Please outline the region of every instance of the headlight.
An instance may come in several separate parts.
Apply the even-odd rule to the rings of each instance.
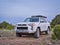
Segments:
[[[33,30],[33,26],[35,26],[35,23],[32,23],[27,25],[31,26],[31,30]]]
[[[30,26],[35,26],[35,23],[31,23],[33,24],[27,24]]]

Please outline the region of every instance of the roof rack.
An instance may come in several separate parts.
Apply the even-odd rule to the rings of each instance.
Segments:
[[[37,15],[35,16],[31,16],[34,17],[39,17],[48,18],[46,17],[41,15]]]

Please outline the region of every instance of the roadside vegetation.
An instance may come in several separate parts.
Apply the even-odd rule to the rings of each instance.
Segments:
[[[57,14],[53,20],[52,19],[51,25],[51,29],[52,27],[51,32],[52,30],[51,38],[51,42],[56,45],[60,43],[60,14],[58,14],[58,16]]]
[[[53,18],[51,24],[51,28],[54,28],[55,25],[59,25],[60,23],[60,14],[59,14],[54,17],[56,18]]]
[[[12,24],[7,23],[9,22],[4,21],[0,23],[0,29],[5,29],[12,30],[13,28]]]
[[[15,37],[15,33],[14,30],[7,30],[5,29],[1,30],[0,28],[0,37]]]
[[[5,21],[4,21],[0,23],[0,37],[10,37],[14,36],[15,32],[14,31],[14,26],[11,24]]]
[[[56,25],[54,28],[52,36],[52,39],[57,40],[55,39],[59,39],[60,41],[60,25]]]
[[[56,15],[54,19],[53,19],[51,23],[51,27],[53,32],[52,37],[52,39],[59,39],[60,37],[60,14]]]

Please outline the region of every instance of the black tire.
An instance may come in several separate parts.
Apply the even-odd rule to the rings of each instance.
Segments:
[[[34,32],[34,37],[37,38],[39,38],[40,34],[40,31],[38,27],[35,33]]]
[[[16,32],[16,36],[19,37],[23,36],[21,34]]]
[[[47,31],[44,32],[47,34],[49,34],[49,30],[50,30],[48,27]]]

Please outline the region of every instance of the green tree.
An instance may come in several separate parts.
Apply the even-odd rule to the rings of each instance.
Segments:
[[[56,15],[54,19],[53,19],[51,23],[51,25],[52,29],[55,25],[60,24],[60,14]]]
[[[6,29],[5,28],[7,27],[8,23],[4,21],[1,23],[2,28]]]
[[[9,29],[9,30],[13,29],[13,28],[12,24],[10,24],[5,21],[4,20],[1,24],[0,22],[0,29]]]
[[[8,24],[6,28],[10,30],[14,28],[13,27],[10,23],[9,26]]]

